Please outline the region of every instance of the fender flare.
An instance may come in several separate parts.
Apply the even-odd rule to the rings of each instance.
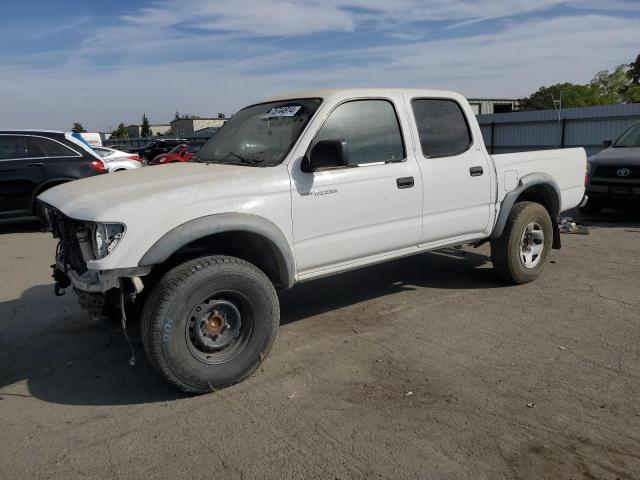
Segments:
[[[151,266],[161,264],[182,247],[194,241],[214,234],[235,231],[246,232],[256,234],[267,241],[274,256],[278,267],[282,287],[289,288],[295,283],[295,260],[287,239],[277,226],[265,218],[251,214],[229,213],[223,213],[201,217],[182,224],[165,233],[143,256],[138,263],[139,266]]]
[[[514,190],[507,192],[501,204],[499,213],[490,238],[496,238],[501,236],[507,221],[510,211],[522,193],[528,189],[535,186],[540,186],[544,188],[549,200],[549,205],[544,205],[550,210],[549,213],[552,221],[554,237],[553,240],[553,248],[557,249],[560,248],[560,238],[557,220],[561,210],[561,191],[555,180],[549,174],[543,173],[532,173],[521,178],[518,185]]]

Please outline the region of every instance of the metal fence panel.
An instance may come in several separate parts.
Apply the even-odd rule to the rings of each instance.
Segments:
[[[486,115],[478,115],[478,119],[485,142],[490,153],[507,153],[540,149],[578,147],[584,147],[589,155],[596,153],[602,149],[601,144],[603,139],[614,139],[632,124],[640,119],[640,104],[614,105],[568,109],[562,110],[560,120],[555,110],[516,112]]]

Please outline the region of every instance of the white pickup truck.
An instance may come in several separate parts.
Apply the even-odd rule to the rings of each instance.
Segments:
[[[540,274],[550,249],[561,247],[556,216],[582,202],[587,159],[583,149],[550,150],[490,156],[486,151],[478,123],[464,96],[448,91],[396,89],[340,89],[277,97],[243,108],[207,142],[191,162],[151,167],[72,182],[50,189],[39,197],[49,217],[54,235],[60,239],[54,270],[57,292],[72,284],[83,306],[93,310],[107,306],[141,305],[142,339],[149,360],[161,374],[183,391],[203,392],[240,382],[254,371],[271,348],[279,323],[278,289],[291,288],[294,284],[384,261],[446,247],[490,241],[493,265],[507,282],[520,284],[534,280]]]

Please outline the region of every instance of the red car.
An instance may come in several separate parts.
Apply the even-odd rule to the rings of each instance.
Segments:
[[[184,143],[176,146],[167,153],[160,154],[154,157],[149,163],[149,165],[156,165],[180,162],[188,162],[194,154],[200,149],[201,145],[197,145]]]

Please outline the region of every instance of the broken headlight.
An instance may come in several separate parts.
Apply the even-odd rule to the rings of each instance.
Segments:
[[[123,237],[125,232],[125,227],[123,224],[115,223],[97,223],[94,225],[93,240],[94,253],[96,259],[101,259],[107,256],[119,244]]]

